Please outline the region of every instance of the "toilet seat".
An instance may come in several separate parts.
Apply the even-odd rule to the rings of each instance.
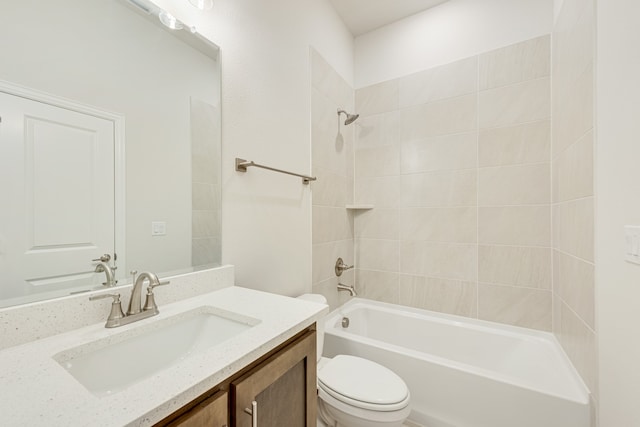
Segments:
[[[338,401],[351,406],[371,411],[382,412],[398,411],[408,406],[410,398],[409,390],[403,380],[392,371],[370,360],[348,355],[339,355],[322,364],[321,368],[318,372],[318,384],[321,390]]]

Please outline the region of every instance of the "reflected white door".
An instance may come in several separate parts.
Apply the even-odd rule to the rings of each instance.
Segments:
[[[112,121],[0,92],[0,296],[5,298],[50,291],[93,276],[95,264],[91,260],[103,254],[114,254],[114,125]]]

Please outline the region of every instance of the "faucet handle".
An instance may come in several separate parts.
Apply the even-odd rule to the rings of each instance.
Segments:
[[[92,259],[92,261],[97,262],[109,262],[111,259],[111,255],[107,253],[96,259]]]
[[[166,280],[168,281],[164,281],[155,283],[150,283],[147,287],[148,294],[149,293],[153,293],[153,288],[160,286],[169,285],[170,283],[170,281]]]
[[[151,310],[158,311],[157,305],[155,301],[155,297],[153,291],[154,288],[158,286],[162,286],[170,284],[170,281],[161,281],[163,282],[151,283],[147,286],[147,292],[144,306],[142,311],[147,311]]]
[[[354,264],[350,266],[345,264],[342,258],[338,258],[335,264],[335,272],[336,276],[341,276],[344,271],[354,268]]]
[[[120,303],[120,295],[121,294],[118,293],[114,294],[106,294],[94,295],[88,298],[92,301],[103,299],[111,297],[114,301],[113,300],[113,304]]]
[[[113,300],[110,313],[106,322],[105,327],[109,328],[119,326],[120,324],[120,320],[124,318],[125,316],[121,306],[120,293],[114,294],[105,294],[95,295],[88,298],[92,301],[108,298],[113,298]]]

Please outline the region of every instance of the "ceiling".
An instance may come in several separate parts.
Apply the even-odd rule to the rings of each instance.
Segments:
[[[360,35],[409,16],[446,2],[447,0],[330,0],[340,16],[354,36]]]

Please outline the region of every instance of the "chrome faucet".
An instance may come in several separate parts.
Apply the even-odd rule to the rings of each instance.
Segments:
[[[341,283],[340,282],[337,286],[338,291],[348,291],[351,297],[357,297],[357,293],[354,286],[352,285],[345,285]]]
[[[125,325],[140,320],[157,315],[159,311],[154,298],[153,289],[158,286],[166,285],[170,283],[169,281],[160,282],[158,278],[154,273],[148,272],[143,272],[136,278],[137,271],[132,271],[133,277],[133,286],[130,298],[129,305],[126,315],[122,312],[120,294],[105,294],[93,296],[89,298],[91,301],[111,297],[113,299],[111,311],[104,327],[111,328]],[[144,307],[142,307],[141,300],[141,291],[143,284],[148,279],[147,293]]]

